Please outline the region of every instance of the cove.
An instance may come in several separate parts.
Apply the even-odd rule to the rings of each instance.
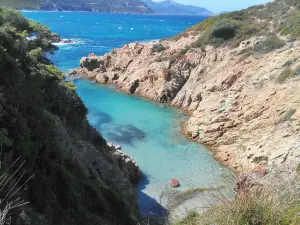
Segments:
[[[121,145],[126,152],[137,161],[143,173],[143,178],[138,187],[138,198],[142,214],[147,216],[152,215],[161,215],[164,213],[161,204],[162,195],[166,190],[170,189],[170,182],[172,178],[178,179],[181,184],[180,191],[187,191],[193,188],[229,187],[228,178],[232,173],[214,160],[212,153],[208,151],[201,145],[190,141],[181,134],[181,122],[188,118],[179,110],[163,104],[152,103],[148,101],[134,96],[119,92],[112,87],[108,87],[96,84],[90,81],[82,79],[78,79],[74,81],[78,89],[78,93],[90,111],[88,117],[91,124],[103,135],[106,140]]]
[[[188,118],[179,110],[163,104],[154,103],[137,97],[120,92],[112,87],[102,86],[83,79],[73,80],[77,87],[78,94],[83,100],[89,111],[88,118],[90,122],[104,137],[107,141],[121,145],[124,151],[137,161],[143,173],[143,178],[138,187],[138,197],[141,213],[145,216],[164,216],[166,204],[163,197],[165,192],[170,189],[170,182],[172,178],[178,179],[182,185],[177,191],[187,191],[193,188],[223,187],[227,190],[232,190],[232,182],[228,181],[228,177],[233,177],[232,172],[220,165],[213,157],[212,153],[199,144],[190,141],[180,133],[181,123]],[[168,37],[176,34],[204,19],[204,17],[184,16],[140,15],[118,15],[102,13],[72,12],[24,12],[25,16],[45,24],[64,38],[76,39],[77,43],[60,45],[58,51],[49,57],[58,67],[65,71],[78,67],[80,58],[91,52],[102,55],[116,47],[120,47],[127,43],[137,41],[146,41]],[[185,202],[183,208],[194,208],[203,206],[199,199],[192,199]],[[209,197],[208,202],[214,201]]]

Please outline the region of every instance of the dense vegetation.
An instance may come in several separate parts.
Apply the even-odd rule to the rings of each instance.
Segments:
[[[187,30],[183,34],[173,37],[174,40],[186,35],[187,32],[193,31],[200,34],[198,40],[193,43],[191,47],[200,47],[208,44],[216,46],[225,45],[229,45],[233,47],[237,47],[243,41],[255,36],[263,36],[267,38],[266,45],[273,45],[276,47],[279,38],[277,34],[290,35],[290,40],[300,37],[300,31],[299,27],[300,23],[300,17],[299,13],[300,5],[300,0],[276,0],[265,5],[254,6],[247,9],[228,13],[209,18],[202,22]]]
[[[46,0],[0,0],[0,5],[17,9],[41,10],[68,11],[92,11],[109,12],[113,11],[117,12],[132,13],[150,13],[153,11],[147,7],[141,0],[127,0],[129,1],[122,0],[94,0],[91,4],[84,0],[50,0],[52,1]]]
[[[109,150],[104,139],[89,125],[86,118],[87,110],[74,90],[75,86],[64,82],[63,73],[50,62],[45,56],[56,49],[50,42],[60,37],[41,24],[25,19],[21,13],[13,10],[0,7],[0,125],[1,171],[5,171],[9,166],[14,164],[7,172],[15,171],[19,166],[21,161],[26,161],[22,168],[26,169],[26,174],[20,178],[20,183],[25,182],[28,177],[35,175],[18,193],[20,197],[29,203],[13,213],[11,224],[23,225],[27,224],[34,225],[52,224],[59,225],[77,225],[135,224],[134,214],[136,210],[133,201],[130,184],[125,180],[122,173],[112,165],[108,158]],[[0,199],[3,199],[5,194],[1,187],[0,194]],[[18,157],[22,159],[13,164]],[[37,36],[37,38],[27,38],[32,36]]]

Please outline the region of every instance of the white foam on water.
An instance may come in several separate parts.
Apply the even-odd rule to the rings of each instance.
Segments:
[[[60,46],[75,45],[79,45],[86,44],[84,43],[86,42],[81,39],[62,39],[65,40],[71,40],[75,42],[71,43],[67,43],[57,42],[51,43],[56,46]]]

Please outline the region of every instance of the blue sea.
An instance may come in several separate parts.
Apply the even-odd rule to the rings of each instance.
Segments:
[[[192,188],[225,187],[232,187],[232,183],[228,181],[228,177],[233,177],[232,173],[214,160],[212,153],[199,144],[190,141],[183,136],[180,131],[181,122],[188,119],[180,110],[161,104],[153,103],[143,99],[117,91],[114,87],[102,86],[83,79],[78,79],[73,82],[77,85],[78,93],[83,100],[89,110],[88,118],[90,122],[108,141],[121,145],[126,152],[137,161],[143,173],[143,178],[138,187],[138,198],[142,215],[149,216],[149,215],[160,216],[164,213],[164,205],[162,197],[170,187],[171,178],[177,178],[181,184],[179,191],[185,191]],[[24,12],[26,17],[44,23],[64,38],[77,40],[77,44],[65,44],[57,45],[60,49],[49,58],[59,67],[65,71],[78,67],[80,58],[92,52],[98,55],[102,55],[129,42],[140,41],[144,42],[169,37],[179,33],[203,20],[205,17],[191,16],[128,15],[82,12]],[[203,206],[199,201],[194,207]]]

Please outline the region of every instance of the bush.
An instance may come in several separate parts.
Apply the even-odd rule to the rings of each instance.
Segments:
[[[288,110],[282,118],[281,121],[282,122],[290,120],[292,116],[296,113],[296,109],[291,109],[289,110]]]
[[[184,55],[192,48],[190,46],[186,46],[185,48],[180,50],[179,53],[180,55]]]
[[[300,13],[298,13],[291,18],[292,19],[287,20],[284,24],[284,26],[281,31],[281,34],[286,35],[290,34],[292,36],[296,37],[300,37]]]
[[[212,37],[217,38],[223,39],[224,40],[228,40],[234,37],[235,37],[237,29],[238,29],[240,25],[239,24],[237,21],[229,19],[223,19],[221,20],[216,22],[212,29]]]
[[[0,7],[0,26],[3,25],[7,25],[15,27],[18,30],[26,30],[28,27],[28,22],[24,17],[21,12],[15,10],[2,7]]]
[[[260,157],[255,157],[252,162],[254,163],[258,163],[257,164],[263,161],[268,161],[268,157],[266,156],[258,156]]]
[[[69,89],[75,91],[77,90],[77,88],[75,84],[71,82],[65,82],[65,86]]]
[[[165,50],[165,47],[161,44],[154,44],[152,48],[152,51],[155,52],[161,52]]]
[[[280,39],[276,36],[273,37],[269,38],[263,41],[254,47],[254,49],[256,52],[263,53],[267,53],[280,48],[284,46],[286,42]]]
[[[290,67],[286,68],[280,73],[280,74],[277,79],[278,84],[279,83],[282,83],[288,79],[294,77],[296,73],[295,73],[294,69],[293,71]]]
[[[296,67],[295,72],[298,77],[300,74],[300,65],[299,65],[297,66]]]
[[[51,64],[52,65],[46,65],[46,69],[49,73],[49,76],[54,78],[59,81],[62,81],[64,78],[63,72],[55,66]]]

